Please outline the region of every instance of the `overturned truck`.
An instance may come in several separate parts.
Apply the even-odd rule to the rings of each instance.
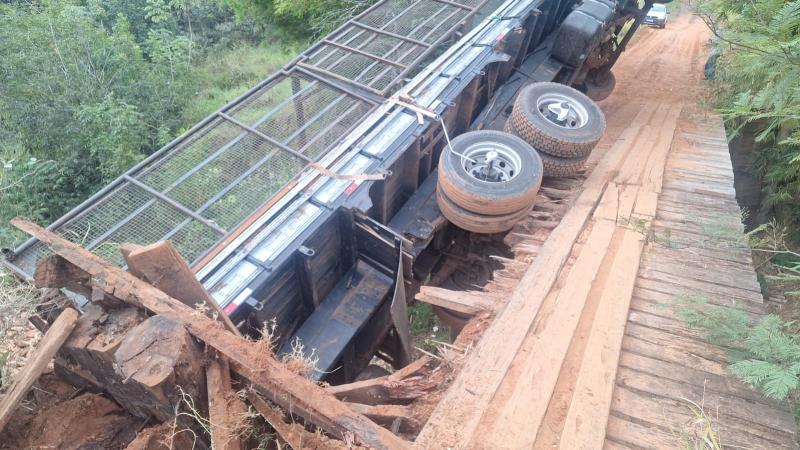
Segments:
[[[382,0],[340,27],[274,74],[130,170],[50,226],[50,230],[123,267],[120,243],[148,244],[170,239],[209,293],[241,332],[255,336],[267,323],[275,329],[280,352],[289,352],[299,343],[319,359],[312,377],[333,384],[350,382],[377,356],[398,368],[408,364],[411,350],[406,294],[419,288],[456,232],[502,232],[529,208],[542,177],[578,172],[605,127],[602,115],[589,97],[602,100],[615,88],[611,69],[651,5],[612,0],[505,0]],[[34,238],[13,251],[4,264],[20,276],[29,278],[49,250]]]

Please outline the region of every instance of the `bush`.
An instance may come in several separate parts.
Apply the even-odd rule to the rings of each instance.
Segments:
[[[715,44],[723,55],[718,59],[715,86],[719,94],[717,106],[725,119],[731,134],[735,134],[746,124],[753,123],[757,130],[756,141],[762,146],[757,155],[757,165],[764,178],[767,199],[781,216],[793,223],[800,221],[800,120],[800,41],[797,36],[800,29],[800,1],[764,0],[749,2],[738,0],[706,0],[696,5],[697,12],[715,33]]]
[[[730,348],[731,362],[728,369],[744,382],[758,387],[766,396],[782,400],[788,398],[800,388],[800,324],[792,321],[786,321],[773,313],[754,322],[748,314],[738,309],[707,304],[707,298],[700,295],[685,296],[681,299],[685,307],[681,312],[689,325],[706,331],[708,340],[712,343]]]

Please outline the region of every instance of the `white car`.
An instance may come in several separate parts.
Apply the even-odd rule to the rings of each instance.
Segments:
[[[649,11],[648,11],[644,20],[644,23],[648,25],[658,26],[660,28],[664,28],[667,22],[669,13],[667,9],[666,5],[658,3],[654,3]]]

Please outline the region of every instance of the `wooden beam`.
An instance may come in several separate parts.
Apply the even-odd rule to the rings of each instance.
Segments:
[[[628,228],[613,260],[609,277],[605,285],[584,352],[574,391],[561,436],[560,448],[601,448],[604,442],[622,341],[631,298],[638,271],[642,251],[645,239],[644,235]]]
[[[161,241],[144,247],[135,248],[127,247],[122,253],[128,265],[129,271],[136,276],[140,275],[152,285],[172,297],[193,308],[197,308],[197,305],[205,305],[209,314],[221,321],[229,330],[238,336],[242,335],[217,303],[198,280],[187,263],[169,241]]]
[[[627,154],[631,151],[642,127],[650,118],[653,108],[648,105],[643,108],[630,127],[597,165],[584,183],[584,189],[556,228],[552,232],[511,296],[506,307],[502,310],[470,354],[461,371],[436,408],[415,442],[415,447],[430,449],[465,448],[474,436],[480,420],[510,367],[545,299],[554,285],[559,273],[568,259],[574,244],[601,198],[607,184],[618,171]]]
[[[238,397],[231,387],[230,369],[226,360],[220,358],[210,360],[206,370],[206,374],[211,442],[212,448],[216,450],[239,450],[243,448],[241,436],[247,412],[246,406]]]
[[[123,301],[179,321],[196,337],[229,359],[233,370],[253,385],[255,389],[280,406],[301,416],[337,437],[342,438],[351,433],[363,443],[378,449],[408,448],[408,443],[361,415],[354,413],[344,404],[307,379],[289,370],[258,344],[247,341],[232,334],[220,324],[127,272],[52,232],[44,229],[26,219],[18,218],[11,221],[14,226],[35,237],[54,252],[92,275],[91,283]]]
[[[22,401],[30,388],[49,364],[56,353],[69,336],[74,328],[79,315],[77,311],[71,308],[66,308],[59,316],[45,334],[32,357],[28,360],[24,369],[17,377],[16,381],[0,403],[0,433],[4,428],[21,400]]]
[[[419,293],[415,296],[415,300],[442,307],[446,309],[469,315],[474,315],[484,311],[495,311],[499,306],[488,297],[475,292],[463,291],[455,291],[433,286],[422,286]]]
[[[561,435],[560,448],[601,448],[605,440],[621,349],[631,302],[646,239],[643,233],[631,228],[623,228],[624,223],[618,226],[618,232],[623,233],[622,241],[615,251],[607,279],[603,287],[598,306],[585,347],[569,408]],[[633,194],[636,202],[632,212],[634,216],[650,219],[656,215],[657,203],[667,159],[682,106],[678,104],[661,110],[662,116],[652,119],[661,126],[645,159],[641,166],[639,179],[633,172],[630,179],[639,180],[640,186]]]

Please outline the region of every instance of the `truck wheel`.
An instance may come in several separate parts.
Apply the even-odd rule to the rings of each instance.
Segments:
[[[609,97],[615,88],[616,81],[613,72],[609,71],[605,71],[592,77],[587,77],[584,83],[586,90],[586,95],[591,99],[595,101],[600,101]]]
[[[558,83],[547,82],[531,84],[524,88],[516,100],[510,119],[517,134],[537,150],[554,156],[568,158],[579,158],[588,156],[604,133],[606,124],[602,111],[590,98],[573,88]]]
[[[494,234],[508,231],[518,222],[527,216],[532,208],[532,204],[518,211],[509,214],[497,215],[489,215],[476,213],[465,209],[458,205],[444,193],[439,186],[436,193],[437,204],[442,213],[450,222],[458,227],[471,232],[483,234]]]
[[[447,197],[460,207],[473,213],[489,215],[501,215],[515,213],[534,204],[543,176],[543,166],[538,153],[519,137],[497,131],[476,131],[462,134],[454,139],[451,143],[453,151],[445,147],[439,162],[438,186]]]
[[[567,177],[579,175],[583,172],[588,156],[577,158],[563,158],[544,154],[541,154],[544,170],[544,175],[548,177]]]

